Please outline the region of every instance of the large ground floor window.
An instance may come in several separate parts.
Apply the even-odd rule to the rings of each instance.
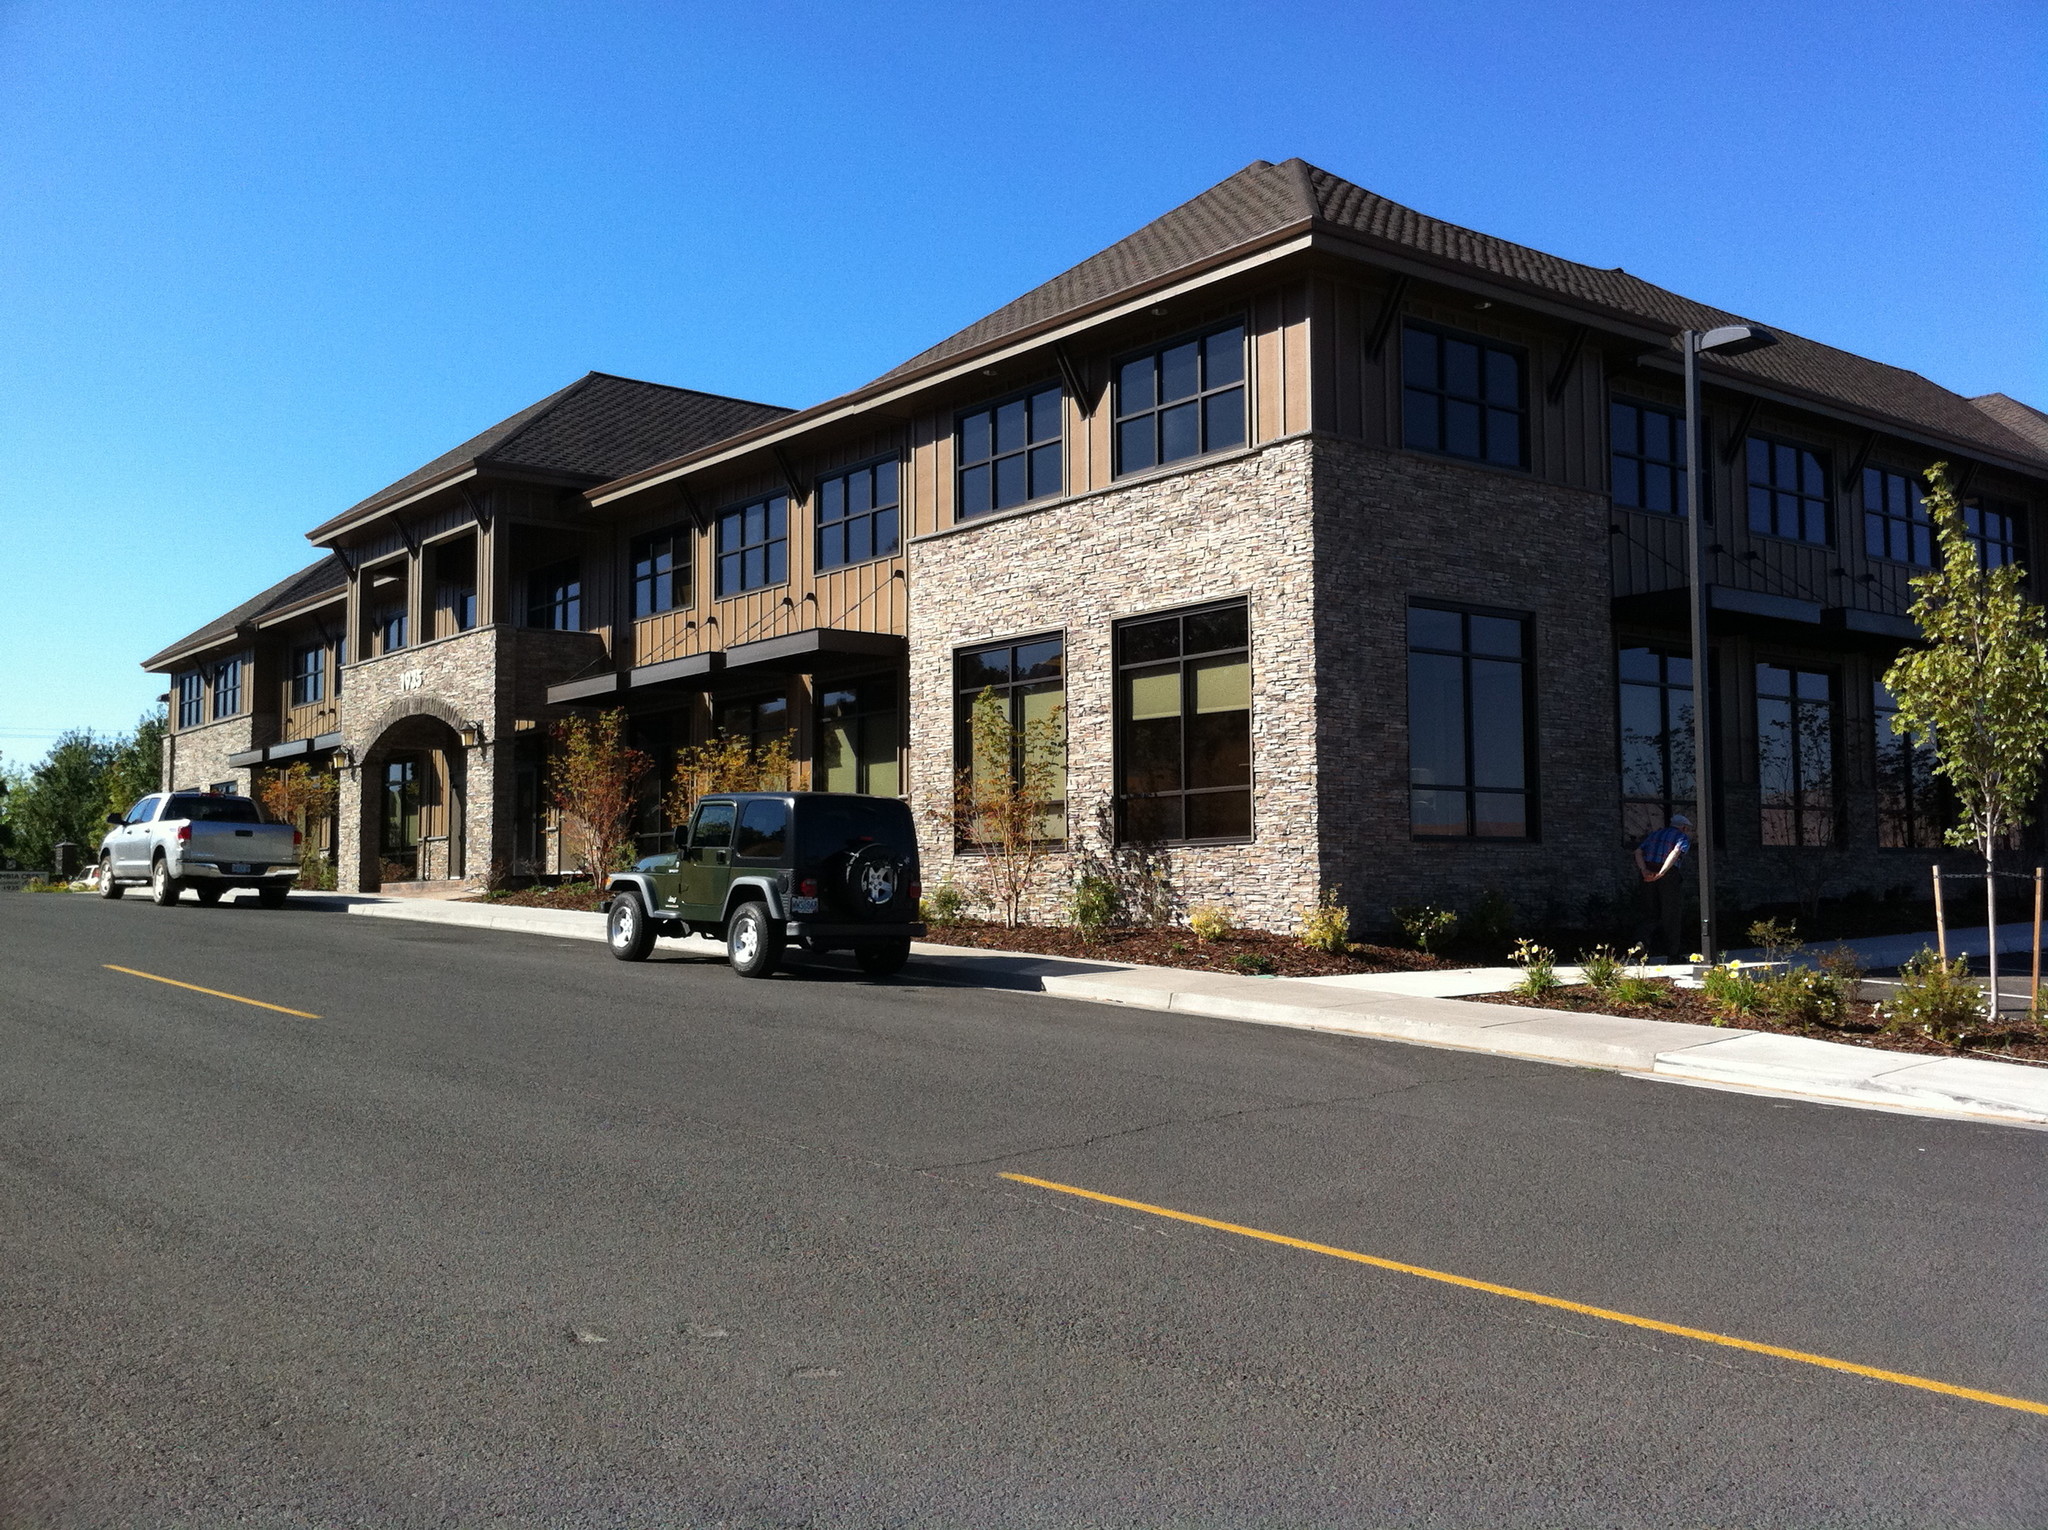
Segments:
[[[1693,665],[1689,654],[1632,646],[1621,649],[1618,657],[1619,713],[1624,836],[1631,845],[1668,822],[1673,815],[1694,813]]]
[[[1921,735],[1897,733],[1892,726],[1898,710],[1895,699],[1881,680],[1872,682],[1879,846],[1887,848],[1933,849],[1942,843],[1946,802],[1934,769],[1935,757],[1931,740]]]
[[[1064,638],[1054,634],[959,650],[954,659],[955,770],[970,773],[978,787],[992,774],[1020,783],[1032,761],[1027,752],[1034,747],[1047,751],[1037,762],[1059,781],[1058,796],[1045,811],[1043,836],[1048,842],[1066,839],[1065,671]],[[990,694],[1001,707],[1012,734],[1012,747],[1007,757],[986,758],[974,746],[973,712],[982,694]]]
[[[1252,836],[1251,671],[1247,604],[1242,600],[1119,623],[1116,630],[1118,799],[1121,835],[1128,840],[1165,842],[1242,840]]]
[[[892,674],[847,681],[820,681],[818,696],[817,758],[814,773],[815,786],[820,790],[890,796],[901,795],[900,741],[901,717],[898,681]]]
[[[1833,677],[1827,672],[1760,663],[1755,666],[1759,798],[1762,842],[1770,846],[1821,847],[1836,843],[1836,819]]]
[[[1508,614],[1418,605],[1409,610],[1409,698],[1411,830],[1419,838],[1527,838],[1532,836],[1526,618]]]

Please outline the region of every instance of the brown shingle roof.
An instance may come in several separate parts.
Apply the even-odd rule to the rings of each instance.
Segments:
[[[1993,393],[1972,398],[1972,404],[2008,429],[2026,438],[2043,454],[2048,454],[2048,412],[2044,412],[2002,393]]]
[[[1426,216],[1296,158],[1277,165],[1260,160],[882,376],[892,381],[1132,291],[1185,268],[1294,227],[1322,229],[1599,309],[1669,332],[1736,321],[1739,316],[1688,299],[1621,270],[1587,266]],[[2048,462],[2048,443],[2007,412],[1991,411],[1919,375],[1772,327],[1780,345],[1716,363],[1760,382],[1824,398],[2012,457]]]
[[[308,534],[313,538],[464,466],[492,465],[567,473],[599,481],[622,476],[788,414],[785,408],[592,371],[568,386],[505,419],[361,501]]]
[[[152,672],[178,658],[232,638],[241,625],[346,587],[346,566],[338,555],[330,553],[176,642],[143,662],[142,668]]]

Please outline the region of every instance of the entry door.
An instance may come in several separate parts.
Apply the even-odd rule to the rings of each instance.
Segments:
[[[700,804],[694,815],[686,848],[679,855],[680,914],[687,919],[716,919],[722,914],[725,895],[731,874],[729,865],[736,804],[729,801]]]
[[[381,853],[383,861],[402,867],[405,878],[416,877],[420,824],[421,796],[420,763],[417,757],[408,755],[389,759],[384,766],[384,795]]]

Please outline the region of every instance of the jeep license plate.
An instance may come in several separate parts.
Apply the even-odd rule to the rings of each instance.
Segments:
[[[234,863],[229,867],[231,874],[242,875],[252,874],[252,867],[250,863]]]

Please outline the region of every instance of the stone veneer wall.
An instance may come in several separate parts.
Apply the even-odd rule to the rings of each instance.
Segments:
[[[1180,847],[1167,852],[1181,904],[1220,902],[1248,925],[1285,930],[1318,886],[1310,443],[1296,439],[1238,457],[915,541],[910,545],[910,786],[919,821],[928,890],[950,877],[971,884],[976,857],[957,857],[932,817],[943,808],[953,774],[953,653],[961,647],[1061,630],[1066,644],[1070,833],[1094,841],[1094,807],[1112,797],[1113,622],[1238,594],[1249,597],[1252,652],[1255,839],[1250,844]],[[1050,914],[1065,898],[1074,872],[1070,853],[1049,866],[1037,913]]]
[[[428,642],[348,666],[339,702],[339,730],[355,764],[341,772],[337,866],[341,889],[359,891],[375,885],[379,807],[373,787],[365,791],[366,767],[376,764],[380,740],[407,718],[433,716],[457,731],[467,722],[483,723],[484,743],[466,748],[450,738],[449,751],[463,754],[465,881],[483,883],[496,863],[509,859],[513,842],[513,738],[516,719],[543,719],[557,714],[545,704],[546,687],[575,676],[604,658],[604,641],[595,634],[530,630],[498,625]]]
[[[232,780],[241,794],[250,792],[251,770],[227,764],[228,755],[250,750],[255,731],[255,719],[246,713],[175,732],[167,737],[164,758],[162,787],[167,790],[201,789],[218,782]]]

